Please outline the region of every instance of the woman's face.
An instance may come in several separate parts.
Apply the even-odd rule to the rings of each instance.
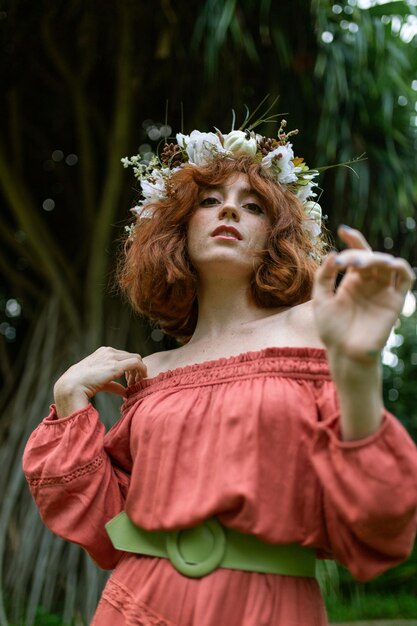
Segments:
[[[237,174],[219,186],[206,188],[200,191],[197,208],[190,218],[188,225],[188,250],[191,261],[199,274],[210,271],[227,275],[233,274],[250,277],[256,265],[257,254],[265,248],[270,227],[270,222],[263,203],[257,194],[250,188],[248,177],[243,174]]]

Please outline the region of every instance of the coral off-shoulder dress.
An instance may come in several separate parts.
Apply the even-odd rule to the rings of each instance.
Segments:
[[[190,527],[215,515],[224,526],[255,535],[268,543],[294,543],[315,548],[319,557],[334,557],[361,580],[367,580],[407,558],[415,538],[417,503],[417,448],[399,422],[386,411],[380,429],[370,437],[354,442],[343,442],[339,436],[337,396],[322,348],[270,348],[168,371],[130,387],[120,420],[106,433],[92,405],[60,420],[53,409],[32,434],[24,452],[24,470],[44,523],[59,536],[83,546],[99,566],[114,570],[102,594],[92,625],[101,626],[323,626],[328,622],[316,579],[220,569],[200,579],[187,578],[176,571],[168,560],[115,551],[103,525],[124,509],[135,523],[147,529],[177,529]]]

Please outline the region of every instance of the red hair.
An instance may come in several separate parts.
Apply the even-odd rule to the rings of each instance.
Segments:
[[[259,196],[268,215],[271,225],[266,248],[259,253],[259,263],[255,267],[250,286],[251,297],[256,305],[263,308],[297,305],[310,299],[314,272],[319,264],[314,254],[321,253],[324,243],[318,241],[319,251],[304,226],[306,219],[301,201],[287,187],[277,184],[261,166],[248,157],[234,158],[216,158],[203,168],[189,165],[171,175],[167,198],[151,205],[152,219],[138,218],[132,235],[127,239],[118,270],[119,283],[135,310],[153,320],[166,333],[184,342],[190,338],[196,326],[198,306],[196,294],[197,288],[197,275],[187,253],[187,224],[190,216],[196,208],[201,189],[216,185],[220,185],[238,173],[246,174],[251,188]]]

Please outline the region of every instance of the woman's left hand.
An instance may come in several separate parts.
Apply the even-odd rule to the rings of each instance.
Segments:
[[[348,247],[339,253],[330,253],[316,273],[313,291],[313,298],[316,324],[322,341],[329,352],[363,364],[376,362],[403,307],[406,295],[416,277],[407,261],[385,253],[373,252],[362,234],[357,230],[346,227],[339,227],[338,234]],[[335,283],[338,272],[346,272],[336,290]]]

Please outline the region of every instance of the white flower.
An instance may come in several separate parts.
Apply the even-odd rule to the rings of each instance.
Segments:
[[[319,236],[321,232],[321,226],[316,223],[315,221],[308,219],[303,225],[305,229],[309,234],[312,239],[313,239]]]
[[[178,133],[176,137],[177,141],[180,146],[185,148],[189,159],[189,163],[199,166],[207,165],[217,153],[224,153],[226,152],[217,134],[213,133],[203,133],[197,130],[193,130],[189,136]]]
[[[306,229],[310,234],[313,238],[318,236],[321,232],[322,212],[322,208],[317,202],[309,201],[304,204],[304,209],[307,219],[304,225]]]
[[[314,187],[318,184],[314,182],[310,182],[306,184],[301,184],[297,186],[296,195],[299,198],[301,202],[305,203],[308,199],[309,198],[315,197],[317,195],[313,190]]]
[[[190,137],[189,135],[185,135],[181,133],[177,133],[176,136],[176,140],[178,145],[182,148],[186,148],[187,145],[189,141]]]
[[[226,135],[224,135],[224,149],[231,152],[235,155],[242,155],[255,156],[257,149],[257,140],[253,135],[248,138],[248,134],[242,131],[238,130],[237,131],[233,131]]]
[[[312,219],[318,223],[321,223],[322,215],[322,209],[320,205],[316,202],[314,201],[309,201],[304,204],[304,210],[307,216],[311,219]]]
[[[285,184],[296,182],[297,178],[295,167],[293,161],[294,155],[291,144],[287,143],[286,145],[279,146],[262,158],[262,165],[267,168],[273,168],[277,174],[278,183]]]
[[[135,230],[135,225],[133,224],[128,224],[130,225],[125,225],[124,229],[127,234],[128,234],[128,238],[131,239],[133,238]]]
[[[132,206],[131,212],[141,219],[145,218],[148,219],[152,217],[153,216],[153,212],[150,208],[143,204],[141,204],[133,207]]]
[[[159,169],[153,169],[150,175],[140,181],[142,192],[144,199],[143,204],[154,202],[166,197],[166,177],[172,172],[167,168]]]

